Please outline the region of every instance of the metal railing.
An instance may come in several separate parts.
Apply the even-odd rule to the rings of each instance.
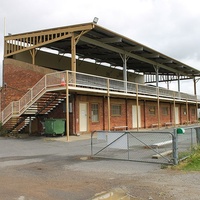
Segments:
[[[1,116],[1,120],[3,124],[7,121],[14,115],[20,115],[28,108],[42,95],[48,90],[49,91],[56,88],[62,90],[64,86],[61,84],[61,80],[65,79],[64,80],[71,88],[74,87],[78,88],[79,87],[83,87],[86,89],[96,89],[101,90],[105,92],[109,91],[112,92],[116,92],[123,93],[131,95],[136,95],[136,93],[139,95],[147,95],[157,97],[158,95],[167,98],[173,98],[186,100],[190,100],[196,102],[198,101],[197,96],[191,95],[184,93],[176,92],[161,88],[157,88],[152,86],[147,86],[147,85],[130,82],[125,82],[121,80],[112,79],[103,77],[97,76],[81,73],[69,71],[63,71],[59,72],[51,73],[46,75],[33,86],[19,101],[12,102],[2,111]],[[68,80],[65,78],[68,77]]]

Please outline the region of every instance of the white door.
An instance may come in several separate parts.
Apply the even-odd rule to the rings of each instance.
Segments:
[[[180,123],[179,118],[179,107],[175,107],[175,124],[179,124]]]
[[[139,105],[138,107],[138,113],[137,110],[137,106],[136,105],[132,105],[132,127],[135,128],[140,128],[141,126],[141,110]]]
[[[88,114],[87,103],[80,103],[79,108],[79,114],[80,130],[82,132],[86,132],[88,129]]]

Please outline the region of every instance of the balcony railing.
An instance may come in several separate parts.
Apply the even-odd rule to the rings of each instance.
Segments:
[[[110,92],[118,92],[119,94],[136,95],[141,95],[152,96],[156,98],[158,97],[171,98],[171,99],[189,101],[196,102],[200,101],[200,98],[194,95],[168,90],[163,88],[159,88],[131,82],[125,82],[120,80],[91,75],[82,73],[67,71],[58,72],[52,73],[46,75],[33,86],[22,98],[18,101],[11,102],[2,112],[0,118],[3,124],[14,115],[18,115],[19,116],[36,101],[40,97],[47,91],[55,90],[62,90],[65,88],[65,84],[68,84],[70,90],[74,88],[78,89],[81,88],[85,88],[85,90],[90,89],[97,89],[105,92],[109,91]],[[68,80],[65,79],[68,77]]]

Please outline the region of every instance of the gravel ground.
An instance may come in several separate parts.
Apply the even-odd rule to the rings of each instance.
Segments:
[[[70,142],[57,141],[39,137],[32,137],[23,139],[7,138],[0,138],[0,200],[47,200],[82,200],[103,199],[103,197],[97,197],[97,194],[105,194],[104,199],[109,199],[105,197],[114,195],[111,199],[120,199],[121,192],[127,197],[123,199],[142,200],[160,200],[164,199],[169,200],[199,200],[200,192],[200,172],[186,172],[167,169],[161,169],[160,164],[152,164],[123,161],[95,159],[90,159],[90,140],[74,140]]]

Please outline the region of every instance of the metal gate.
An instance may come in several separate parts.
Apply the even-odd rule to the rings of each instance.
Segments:
[[[175,128],[170,131],[160,131],[162,130],[154,131],[136,131],[138,132],[130,131],[96,131],[91,134],[91,157],[100,157],[104,158],[125,160],[134,161],[154,163],[169,164],[178,164],[179,160],[187,157],[191,154],[193,147],[199,144],[200,140],[200,127],[198,126],[193,127]]]
[[[91,138],[91,153],[92,157],[100,157],[105,158],[125,160],[134,161],[160,163],[174,164],[173,147],[174,141],[174,137],[173,133],[169,132],[140,132],[118,131],[97,131],[92,133]]]

